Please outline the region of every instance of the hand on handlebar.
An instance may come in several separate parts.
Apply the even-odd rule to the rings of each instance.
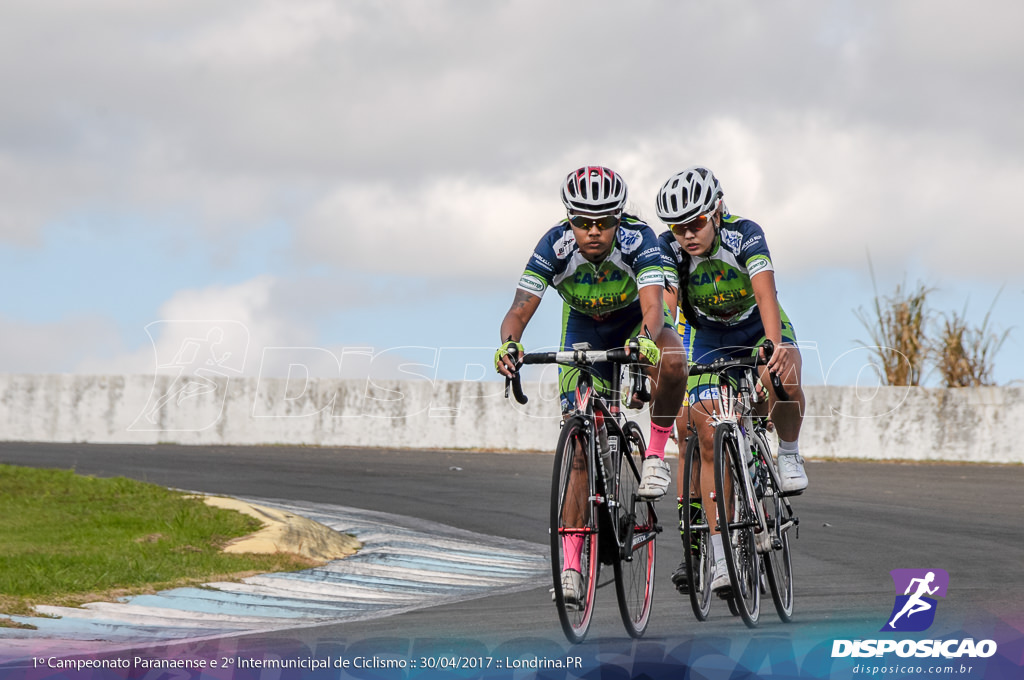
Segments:
[[[793,369],[795,364],[793,354],[796,350],[793,346],[781,343],[774,345],[774,351],[766,352],[767,364],[768,369],[773,373],[779,376],[784,376]]]
[[[504,343],[496,350],[494,359],[495,363],[495,370],[500,374],[508,378],[515,376],[517,372],[517,360],[526,353],[522,344],[515,341],[509,340]]]
[[[644,336],[638,336],[627,343],[626,347],[627,351],[632,351],[635,343],[636,348],[640,354],[649,364],[654,365],[658,364],[660,357],[660,351],[655,342],[649,338]]]
[[[792,369],[795,365],[792,353],[797,351],[795,347],[783,343],[775,344],[767,338],[762,345],[761,353],[766,362],[773,388],[778,398],[784,401],[789,401],[789,396],[782,382],[781,376]]]

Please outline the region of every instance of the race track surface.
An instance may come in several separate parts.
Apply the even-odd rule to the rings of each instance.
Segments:
[[[810,490],[793,501],[801,520],[799,539],[792,542],[796,590],[794,623],[780,623],[768,599],[763,603],[760,628],[751,632],[716,599],[709,622],[695,622],[686,599],[674,592],[668,577],[681,558],[674,498],[657,504],[665,531],[659,539],[655,611],[646,638],[631,642],[621,628],[612,584],[599,590],[597,614],[587,643],[573,648],[563,639],[545,579],[539,578],[534,588],[406,611],[387,617],[277,631],[205,642],[202,650],[149,646],[151,654],[251,654],[273,649],[282,654],[359,657],[436,655],[448,649],[474,657],[527,649],[542,659],[583,650],[587,654],[676,656],[705,646],[728,658],[776,654],[757,647],[771,641],[797,664],[806,662],[835,639],[877,638],[894,605],[893,568],[936,568],[948,571],[951,583],[928,636],[1020,634],[1024,598],[1022,522],[1024,518],[1024,466],[823,462],[809,462]],[[170,487],[242,497],[345,506],[440,523],[455,529],[544,546],[548,539],[548,498],[552,458],[550,454],[289,447],[209,447],[78,445],[2,443],[1,463],[69,469],[100,476],[121,475]],[[610,568],[601,581],[611,581]]]

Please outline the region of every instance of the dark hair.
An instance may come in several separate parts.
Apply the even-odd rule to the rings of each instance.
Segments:
[[[687,323],[692,327],[696,329],[700,329],[700,324],[697,320],[697,315],[695,309],[690,301],[688,294],[688,287],[690,256],[688,253],[682,253],[683,261],[677,265],[677,270],[679,282],[677,293],[677,303],[683,314]]]

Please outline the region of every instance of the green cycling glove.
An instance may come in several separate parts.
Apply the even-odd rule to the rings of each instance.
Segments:
[[[495,353],[494,363],[496,372],[500,373],[499,366],[503,357],[512,354],[513,349],[517,352],[517,356],[521,357],[525,352],[523,345],[521,343],[510,340],[504,343]]]
[[[639,336],[633,339],[638,343],[641,356],[645,359],[652,365],[656,365],[660,359],[660,351],[654,341],[644,336]]]

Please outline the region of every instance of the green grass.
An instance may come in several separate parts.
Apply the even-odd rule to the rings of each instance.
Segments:
[[[121,477],[106,479],[78,475],[71,471],[27,468],[0,464],[0,614],[28,614],[35,603],[69,606],[213,580],[230,580],[257,573],[295,570],[310,567],[309,561],[292,554],[228,554],[220,551],[227,541],[259,530],[260,522],[235,511],[214,508],[189,495]]]

